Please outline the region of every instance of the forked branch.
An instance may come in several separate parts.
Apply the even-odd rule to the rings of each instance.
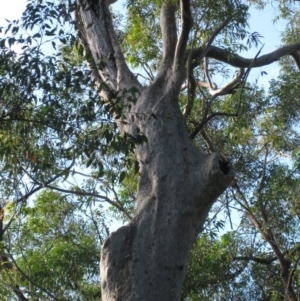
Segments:
[[[91,66],[98,69],[92,71],[93,73],[98,72],[99,76],[94,76],[94,77],[98,84],[105,83],[110,90],[117,91],[126,88],[128,89],[134,87],[141,88],[140,84],[137,80],[134,75],[129,69],[126,63],[118,42],[112,22],[107,2],[103,0],[95,1],[92,6],[88,7],[89,2],[84,0],[76,0],[76,23],[81,35],[85,40],[84,45],[91,54],[94,64]]]

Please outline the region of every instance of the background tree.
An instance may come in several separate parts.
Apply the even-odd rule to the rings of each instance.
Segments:
[[[3,300],[45,300],[49,298],[56,300],[100,300],[100,290],[98,278],[98,271],[100,243],[107,234],[103,225],[103,219],[98,211],[82,210],[80,201],[72,200],[55,192],[45,191],[34,201],[34,206],[27,208],[23,205],[18,211],[12,204],[6,211],[5,220],[11,220],[12,216],[15,220],[9,228],[2,243],[3,247],[2,253],[1,290],[10,290],[15,294],[2,293]]]

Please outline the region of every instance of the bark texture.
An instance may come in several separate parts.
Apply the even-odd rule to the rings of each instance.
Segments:
[[[161,27],[163,42],[163,55],[160,68],[154,81],[149,87],[142,87],[128,68],[117,41],[106,2],[102,0],[97,1],[77,0],[77,23],[84,46],[91,53],[92,59],[90,63],[94,80],[99,85],[104,85],[100,95],[110,101],[114,101],[110,93],[121,93],[134,87],[137,92],[137,102],[124,109],[123,115],[127,117],[128,126],[120,124],[120,129],[134,136],[137,128],[147,137],[148,142],[136,147],[135,154],[140,165],[136,215],[130,223],[114,232],[104,243],[101,256],[101,270],[102,300],[106,301],[119,300],[134,301],[180,300],[182,284],[191,247],[201,229],[211,207],[217,198],[230,184],[233,177],[233,172],[229,163],[224,161],[218,154],[205,154],[195,147],[188,133],[185,119],[179,108],[178,99],[181,87],[187,76],[186,63],[189,56],[192,69],[206,56],[216,58],[238,67],[253,67],[253,61],[236,56],[230,62],[224,50],[212,46],[213,39],[231,20],[232,16],[228,17],[218,29],[207,45],[192,51],[186,51],[187,42],[192,23],[189,1],[180,1],[181,31],[178,37],[175,16],[176,7],[173,1],[164,1],[161,8]],[[263,65],[279,58],[282,53],[295,53],[295,49],[299,49],[299,45],[278,52],[269,57],[257,61],[257,66]],[[125,97],[123,102],[129,104]]]
[[[148,142],[136,150],[136,154],[141,166],[137,200],[138,206],[136,215],[130,224],[113,233],[106,241],[103,246],[101,261],[101,272],[102,294],[104,300],[180,300],[181,289],[189,252],[213,203],[230,183],[232,173],[229,167],[216,155],[205,155],[195,148],[187,133],[183,118],[177,106],[177,100],[171,91],[166,91],[167,82],[156,83],[144,90],[137,104],[136,111],[150,116],[152,111],[157,117],[136,118],[138,125],[146,134]]]

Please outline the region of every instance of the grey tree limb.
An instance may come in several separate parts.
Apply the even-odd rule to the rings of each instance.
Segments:
[[[295,52],[300,50],[300,42],[292,45],[287,45],[267,54],[260,56],[253,60],[253,58],[245,58],[237,54],[230,54],[224,49],[215,46],[211,46],[206,55],[206,56],[228,64],[235,67],[240,68],[248,68],[252,63],[252,68],[261,67],[272,63],[278,60],[282,57],[288,55],[295,56]],[[193,56],[194,60],[192,65],[194,68],[198,66],[200,62],[198,62],[198,56],[202,53],[203,49],[201,46],[200,48],[193,50],[192,58]]]
[[[181,32],[176,46],[174,63],[175,69],[176,71],[177,66],[181,66],[184,62],[184,56],[189,36],[190,31],[192,27],[193,21],[191,13],[190,4],[190,0],[181,0],[180,3],[181,25]]]
[[[81,0],[76,0],[77,8],[76,12],[77,18],[77,22],[76,22],[81,34],[84,38],[92,56],[94,63],[94,69],[96,67],[102,82],[108,85],[108,87],[114,91],[125,89],[123,88],[129,89],[133,87],[140,89],[142,88],[140,84],[128,67],[118,42],[112,22],[111,17],[107,3],[103,0],[95,1],[95,4],[91,7],[87,8],[87,1]]]
[[[162,5],[160,13],[160,23],[162,35],[163,45],[163,58],[162,65],[164,65],[167,61],[169,62],[173,62],[177,40],[177,32],[175,14],[176,9],[174,4],[170,1],[168,2],[164,2]]]

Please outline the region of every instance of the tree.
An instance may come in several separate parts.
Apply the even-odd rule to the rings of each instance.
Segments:
[[[83,43],[92,56],[91,68],[96,82],[100,85],[104,83],[106,88],[101,91],[104,98],[114,101],[109,92],[130,91],[134,88],[136,101],[132,102],[125,97],[122,114],[127,122],[126,126],[120,123],[121,130],[134,136],[138,130],[146,135],[148,142],[135,148],[135,154],[140,165],[136,215],[128,226],[123,227],[109,237],[103,246],[101,258],[101,274],[102,292],[104,300],[179,300],[189,252],[193,243],[201,229],[211,207],[215,200],[230,184],[234,175],[229,162],[221,156],[215,154],[207,155],[196,147],[192,141],[210,119],[222,115],[236,115],[212,110],[212,103],[217,96],[230,93],[232,89],[244,75],[244,68],[251,68],[268,64],[287,54],[298,56],[299,44],[285,46],[270,54],[247,60],[235,54],[228,54],[225,49],[212,45],[228,25],[238,29],[246,23],[245,5],[234,2],[223,2],[214,12],[218,11],[218,19],[214,20],[210,14],[209,30],[200,40],[198,36],[197,12],[203,17],[201,9],[210,8],[208,4],[181,0],[179,4],[171,1],[152,6],[160,10],[160,23],[163,48],[161,61],[153,82],[146,87],[142,87],[128,67],[115,33],[107,5],[103,2],[92,2],[92,6],[88,9],[88,2],[77,0],[77,22],[79,26]],[[194,71],[204,59],[210,57],[241,69],[235,81],[215,92],[213,84],[209,84],[214,93],[203,105],[203,116],[190,134],[186,125],[186,120],[190,115],[198,80]],[[186,80],[188,85],[186,109],[182,113],[178,102],[182,86]],[[99,59],[103,60],[103,66],[96,66]],[[189,38],[195,30],[196,39]],[[180,13],[180,25],[175,16]],[[177,38],[178,27],[180,32]]]
[[[87,93],[79,81],[88,75],[73,69],[74,65],[65,63],[55,59],[41,60],[40,46],[36,50],[37,56],[28,54],[32,50],[27,44],[21,65],[8,60],[16,68],[35,81],[27,83],[23,74],[24,93],[22,104],[30,114],[40,120],[45,116],[46,127],[62,142],[59,148],[46,142],[38,155],[44,159],[37,161],[35,150],[21,161],[18,156],[13,156],[10,167],[24,173],[24,165],[20,164],[29,160],[34,166],[25,172],[39,189],[46,187],[80,195],[84,193],[79,189],[68,190],[56,187],[55,181],[60,177],[68,177],[81,153],[87,155],[81,160],[88,166],[99,169],[98,177],[109,178],[97,153],[111,155],[112,150],[128,153],[132,150],[139,167],[139,175],[136,197],[136,209],[133,219],[128,213],[129,224],[112,233],[103,244],[101,255],[102,300],[180,300],[189,254],[214,202],[230,185],[239,191],[240,185],[235,177],[230,158],[235,158],[230,145],[226,145],[226,135],[222,135],[223,130],[235,132],[233,126],[246,122],[248,113],[254,112],[250,99],[252,91],[246,80],[251,69],[269,64],[289,54],[299,67],[299,43],[288,45],[266,55],[246,59],[236,54],[246,46],[241,41],[248,35],[248,47],[258,42],[258,35],[247,33],[247,6],[237,1],[225,1],[214,3],[207,1],[130,1],[126,3],[129,14],[125,30],[120,32],[114,24],[119,20],[109,10],[110,1],[90,1],[78,0],[68,6],[63,0],[58,4],[29,1],[23,20],[26,29],[31,29],[38,24],[45,35],[51,37],[62,28],[47,24],[47,19],[70,20],[69,9],[75,10],[75,21],[92,76],[92,85],[96,85],[100,100],[90,91],[91,98],[79,113],[72,109],[80,104],[80,93]],[[225,64],[240,68],[233,80],[219,89],[210,79],[213,72],[220,72]],[[44,106],[31,108],[32,101],[24,102],[32,85],[46,92],[40,102]],[[109,122],[106,129],[95,127],[96,120],[103,112],[113,114],[121,133]],[[20,87],[13,94],[17,104],[10,110],[6,109],[3,119],[9,116],[22,121],[18,103]],[[129,68],[127,62],[145,69],[149,79],[142,84]],[[3,38],[2,47],[7,48],[16,41],[24,43],[21,38]],[[114,145],[109,150],[101,146],[100,140],[105,138]],[[16,87],[9,82],[4,90],[8,106],[11,95],[8,87]],[[112,202],[106,197],[111,204],[126,214],[122,202]],[[241,145],[249,136],[245,132],[245,137],[237,136],[236,145]],[[81,47],[71,36],[70,44],[80,51]],[[15,36],[18,27],[15,23],[10,29]],[[14,152],[19,153],[13,142],[9,145]],[[88,195],[97,197],[94,191],[83,191]],[[61,43],[67,43],[65,37],[61,37]],[[11,52],[5,51],[5,60]],[[64,87],[68,87],[69,94],[64,92]],[[76,122],[79,118],[81,122],[79,128]],[[39,34],[30,38],[38,38],[43,35]],[[98,107],[103,109],[95,114]],[[49,84],[54,79],[55,85]],[[30,66],[31,70],[23,70]],[[74,96],[76,101],[70,100]]]
[[[0,287],[2,300],[41,300],[49,298],[56,300],[99,300],[100,294],[100,289],[98,281],[98,271],[100,243],[106,235],[103,231],[103,220],[97,211],[87,210],[82,210],[79,201],[71,200],[67,197],[60,195],[56,192],[45,191],[38,196],[31,208],[23,206],[17,211],[13,203],[5,210],[5,220],[10,220],[13,215],[14,220],[1,243],[4,248],[0,253],[2,258],[1,283]],[[5,293],[5,290],[13,292],[14,294]]]

